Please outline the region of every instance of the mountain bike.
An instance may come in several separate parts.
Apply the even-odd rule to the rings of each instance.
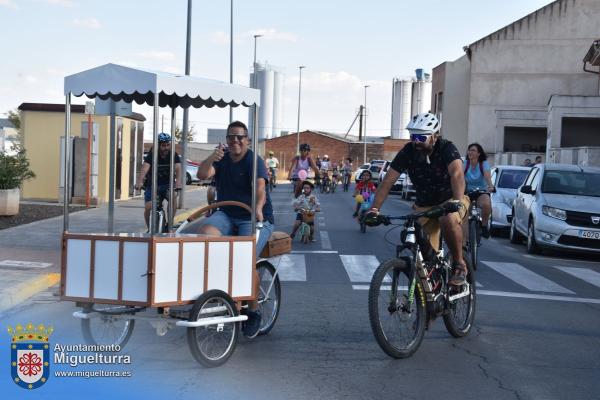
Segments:
[[[419,222],[418,218],[437,218],[458,210],[458,205],[450,204],[443,207],[435,207],[426,211],[403,216],[378,215],[374,218],[367,215],[367,224],[374,226],[381,224],[389,225],[395,220],[404,221],[400,237],[401,244],[396,246],[396,256],[382,263],[374,273],[369,287],[368,305],[370,325],[377,342],[384,352],[394,358],[408,358],[420,347],[425,331],[436,317],[442,316],[447,330],[453,336],[458,338],[468,335],[473,325],[476,301],[476,287],[474,273],[470,261],[466,260],[468,269],[467,282],[461,286],[453,286],[449,284],[452,272],[451,260],[443,245],[438,252],[433,251],[428,239]]]
[[[169,216],[168,218],[169,203],[168,198],[169,190],[168,188],[165,190],[157,190],[156,213],[156,217],[155,224],[157,233],[169,233],[168,226]],[[181,189],[177,187],[174,191],[176,197]],[[146,187],[142,186],[142,190],[146,190]]]
[[[343,190],[344,192],[348,192],[349,188],[351,173],[352,172],[348,171],[344,170],[343,175],[342,181],[343,183]]]
[[[277,176],[276,178],[277,168],[275,168],[271,167],[270,169],[269,167],[269,191],[271,191],[271,193],[276,186],[276,184]]]
[[[477,199],[480,195],[487,194],[489,191],[482,189],[476,189],[467,193],[470,200],[470,205],[468,213],[468,234],[466,246],[473,269],[476,270],[478,266],[478,249],[481,245],[482,219],[482,211],[477,205]]]

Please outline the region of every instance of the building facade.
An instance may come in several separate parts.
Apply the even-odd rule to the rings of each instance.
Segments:
[[[19,106],[21,113],[21,128],[24,148],[30,161],[30,166],[37,177],[23,183],[22,197],[26,199],[35,199],[51,201],[62,201],[63,173],[62,152],[65,129],[65,104],[24,103]],[[132,196],[137,172],[141,166],[143,159],[143,135],[145,116],[135,113],[127,117],[115,117],[117,150],[116,159],[116,174],[115,187],[116,199],[126,199]],[[109,201],[109,158],[110,116],[92,115],[92,150],[91,169],[92,203],[100,203]],[[87,147],[88,117],[84,112],[84,105],[71,105],[71,125],[73,166],[71,188],[72,202],[85,202],[87,175]]]
[[[558,97],[551,103],[554,96],[596,97],[599,93],[598,75],[583,71],[582,60],[591,45],[599,37],[600,2],[596,0],[558,0],[465,47],[465,56],[437,67],[433,71],[432,110],[441,115],[443,134],[463,149],[470,142],[479,142],[499,163],[508,160],[504,154],[516,154],[509,159],[515,164],[539,154],[551,159],[553,149],[563,146],[571,147],[599,145],[600,135],[593,136],[586,133],[595,129],[600,114],[586,112],[585,120],[564,121],[551,114],[567,103]],[[591,105],[590,100],[570,102],[569,118],[577,118],[577,107]],[[570,129],[559,134],[552,121],[560,121]]]

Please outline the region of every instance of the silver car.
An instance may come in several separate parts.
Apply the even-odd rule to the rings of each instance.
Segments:
[[[499,165],[492,168],[491,173],[491,180],[497,192],[491,194],[491,201],[492,211],[491,226],[496,229],[509,228],[511,223],[513,202],[517,195],[517,190],[524,182],[531,168],[529,167],[505,165]]]
[[[544,248],[552,248],[577,251],[600,253],[600,168],[561,164],[538,164],[531,169],[514,202],[513,215],[510,232],[510,241],[518,244],[524,235],[527,239],[527,249],[529,253],[538,253]]]

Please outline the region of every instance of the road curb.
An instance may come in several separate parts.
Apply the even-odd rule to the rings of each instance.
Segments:
[[[38,293],[46,289],[59,283],[60,281],[60,273],[46,273],[27,280],[3,292],[0,299],[0,312],[3,312],[23,302]]]

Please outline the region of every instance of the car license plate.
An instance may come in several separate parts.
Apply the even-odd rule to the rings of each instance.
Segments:
[[[600,231],[587,231],[581,230],[579,233],[579,237],[591,239],[595,239],[600,240]]]

